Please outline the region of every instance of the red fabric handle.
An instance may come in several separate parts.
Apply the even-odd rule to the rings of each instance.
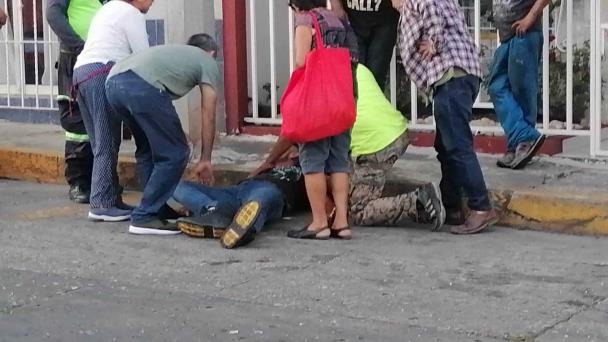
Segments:
[[[109,74],[114,64],[115,63],[108,63],[100,68],[88,74],[84,79],[79,82],[73,84],[70,90],[70,100],[76,100],[79,86],[83,83],[88,81],[98,76]],[[72,105],[70,101],[70,116],[72,116]]]
[[[318,20],[315,14],[311,12],[309,12],[309,13],[312,18],[313,24],[315,31],[316,41],[316,45],[317,49],[325,49],[320,28],[318,21]]]
[[[100,68],[88,74],[84,79],[77,83],[72,86],[77,89],[79,85],[92,79],[98,76],[105,75],[103,74],[108,74],[111,70],[114,64],[115,63],[108,63]]]

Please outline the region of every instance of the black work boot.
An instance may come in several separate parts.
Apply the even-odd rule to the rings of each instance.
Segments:
[[[178,219],[177,222],[178,226],[183,233],[191,237],[204,238],[220,238],[233,220],[234,210],[228,208],[218,207],[214,207],[201,216],[195,217],[183,217]]]
[[[69,199],[74,202],[84,204],[88,204],[90,199],[90,190],[85,190],[82,186],[78,185],[71,185],[69,191]]]

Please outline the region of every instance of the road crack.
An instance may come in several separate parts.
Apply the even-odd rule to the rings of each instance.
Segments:
[[[591,304],[585,304],[578,310],[569,315],[565,318],[554,323],[544,328],[539,332],[535,334],[531,335],[533,341],[544,335],[558,326],[562,324],[567,323],[577,316],[581,314],[597,307],[601,303],[607,300],[608,297],[596,297]]]

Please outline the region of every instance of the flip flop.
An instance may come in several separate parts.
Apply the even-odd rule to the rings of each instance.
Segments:
[[[308,230],[308,226],[306,226],[298,230],[288,231],[287,235],[289,238],[302,239],[328,240],[331,234],[331,232],[327,236],[319,235],[323,232],[330,229],[328,227],[324,227],[317,231]]]
[[[351,227],[347,226],[342,228],[337,229],[331,228],[330,230],[331,232],[330,237],[345,240],[351,240],[352,238],[352,232]],[[349,234],[347,235],[342,235],[343,232],[349,232]]]

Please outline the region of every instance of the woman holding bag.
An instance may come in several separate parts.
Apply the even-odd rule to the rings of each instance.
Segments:
[[[354,120],[354,86],[356,65],[358,56],[356,38],[347,20],[338,18],[335,13],[325,8],[326,0],[289,0],[289,6],[296,12],[295,27],[296,70],[281,103],[284,120],[289,118],[289,108],[295,107],[308,108],[312,111],[317,111],[319,101],[306,90],[300,92],[301,96],[294,98],[293,94],[298,92],[292,92],[288,95],[290,85],[298,72],[303,79],[323,79],[322,75],[310,75],[320,71],[319,64],[331,65],[334,61],[328,60],[330,55],[318,53],[313,63],[310,52],[328,50],[341,50],[348,49],[351,69],[346,72],[347,77],[329,86],[325,84],[315,85],[323,90],[323,95],[335,99],[335,104],[326,100],[327,108],[319,112],[311,112],[304,114],[310,117],[334,117],[337,109],[339,118],[346,116],[346,121],[342,120],[330,121],[330,126],[340,127],[340,131],[334,133],[328,125],[306,132],[309,137],[320,137],[316,139],[293,139],[297,134],[291,136],[284,134],[289,139],[301,142],[299,146],[300,160],[305,179],[306,189],[312,212],[312,221],[307,227],[287,233],[290,238],[311,239],[327,239],[331,237],[350,239],[351,235],[348,219],[348,202],[350,163],[349,156],[350,140],[350,129]],[[336,209],[333,222],[329,222],[325,204],[328,187],[328,180]],[[349,58],[345,58],[343,64],[337,65],[337,69],[343,70],[349,66]],[[291,122],[298,121],[302,124],[306,119],[302,117],[296,118],[291,117]],[[350,125],[341,125],[349,120],[348,116],[352,116]],[[288,124],[284,121],[283,134],[287,129]],[[324,135],[321,131],[332,132]],[[339,53],[345,51],[333,51]]]

